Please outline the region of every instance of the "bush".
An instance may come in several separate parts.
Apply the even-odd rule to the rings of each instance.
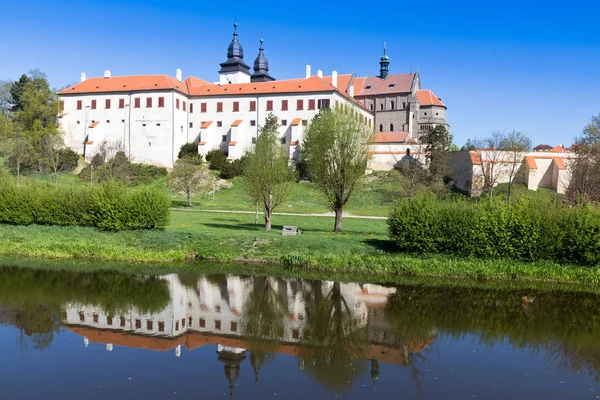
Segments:
[[[130,163],[127,158],[124,152],[117,152],[113,158],[106,162],[103,161],[102,156],[98,154],[92,158],[91,165],[86,166],[79,174],[79,177],[84,180],[89,181],[93,166],[93,177],[95,182],[103,182],[112,180],[120,182],[126,185],[141,185],[148,184],[159,178],[166,176],[168,173],[166,168],[151,165]]]
[[[571,208],[524,198],[512,204],[496,199],[488,199],[477,203],[459,199],[440,201],[430,196],[418,196],[411,201],[403,200],[397,203],[388,220],[389,235],[395,242],[400,250],[418,253],[441,253],[490,258],[511,258],[531,261],[539,259],[586,265],[595,265],[600,263],[600,209],[589,206]]]
[[[57,188],[33,184],[17,186],[9,180],[0,178],[0,191],[4,194],[0,199],[0,223],[19,225],[33,224],[71,226],[92,226],[111,231],[142,229],[154,229],[163,228],[168,224],[170,200],[167,194],[156,188],[129,189],[120,183],[106,182],[93,188]]]
[[[181,146],[178,154],[178,158],[180,159],[184,157],[192,157],[199,156],[198,151],[198,146],[196,143],[190,142],[192,143],[186,143]]]
[[[234,160],[230,162],[226,162],[220,171],[220,177],[223,179],[232,179],[239,176],[242,176],[245,168],[248,161],[249,156],[246,154],[239,159]]]
[[[227,155],[224,151],[217,149],[208,152],[205,157],[206,160],[209,164],[209,169],[213,170],[217,170],[221,171],[227,162]]]
[[[72,172],[78,165],[79,159],[79,155],[74,151],[67,147],[63,148],[58,151],[59,157],[59,165],[63,167],[59,169],[63,172]]]

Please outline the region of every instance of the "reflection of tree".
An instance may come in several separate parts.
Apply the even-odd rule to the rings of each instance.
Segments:
[[[357,379],[368,371],[367,361],[360,358],[364,348],[368,341],[368,335],[366,326],[360,326],[354,315],[354,311],[348,304],[341,291],[341,285],[337,281],[323,296],[323,288],[324,282],[312,282],[305,285],[313,290],[304,292],[306,308],[306,325],[302,342],[305,352],[301,358],[304,371],[330,390],[342,392],[349,390]]]
[[[258,349],[266,351],[271,350],[279,344],[284,337],[285,322],[288,315],[288,303],[285,283],[274,278],[255,276],[248,279],[250,287],[244,306],[241,322],[242,331],[246,339],[252,344],[254,349]]]
[[[254,351],[254,350],[250,352],[250,362],[254,371],[255,380],[255,384],[259,384],[259,376],[260,370],[263,365],[267,364],[272,361],[275,357],[275,353],[269,353],[262,351]]]
[[[61,318],[61,313],[60,306],[55,304],[27,304],[23,302],[0,305],[0,324],[9,324],[14,326],[18,329],[17,345],[23,352],[27,349],[29,341],[33,344],[34,348],[41,350],[46,348],[52,343],[55,334],[59,333]]]

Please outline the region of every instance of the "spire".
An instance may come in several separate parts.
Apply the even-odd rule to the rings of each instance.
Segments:
[[[261,36],[260,42],[259,53],[257,57],[254,62],[254,72],[251,77],[251,82],[267,82],[275,80],[274,78],[269,75],[269,64],[264,54],[264,48],[263,46],[264,40]]]
[[[243,59],[244,55],[243,47],[239,41],[238,36],[237,29],[238,25],[236,21],[233,26],[234,26],[233,38],[228,48],[227,55],[227,59],[224,63],[220,63],[221,69],[218,73],[229,72],[234,72],[241,71],[249,74],[250,67],[244,63]]]
[[[384,42],[383,54],[381,58],[380,59],[380,73],[379,78],[384,79],[388,76],[389,70],[389,62],[390,64],[389,58],[386,53],[386,42]]]

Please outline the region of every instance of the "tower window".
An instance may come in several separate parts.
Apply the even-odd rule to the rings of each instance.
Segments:
[[[383,132],[383,126],[384,125],[380,124],[379,129],[380,132]]]
[[[402,104],[403,109],[406,109],[406,104],[404,101]]]
[[[374,105],[372,104],[370,104],[370,110],[373,111],[374,109]]]
[[[390,124],[390,132],[393,132],[394,130],[394,125],[392,124]]]
[[[391,101],[391,110],[394,110],[395,108],[395,102],[393,101]]]
[[[384,109],[384,104],[382,104],[384,103],[380,104],[380,110],[383,111]]]

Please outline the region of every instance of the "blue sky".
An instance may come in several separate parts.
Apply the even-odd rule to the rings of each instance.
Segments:
[[[432,89],[448,106],[448,119],[457,144],[461,145],[470,137],[485,136],[496,130],[505,131],[517,129],[532,137],[534,143],[569,144],[593,115],[600,113],[600,37],[598,33],[600,5],[592,1],[548,2],[526,0],[495,2],[482,1],[374,2],[332,1],[324,2],[280,1],[214,2],[173,0],[119,1],[34,1],[26,0],[2,5],[3,38],[0,42],[0,79],[16,79],[20,74],[36,68],[46,73],[52,85],[59,88],[78,81],[81,72],[100,77],[107,68],[115,75],[167,73],[174,76],[176,68],[182,68],[184,76],[191,75],[211,81],[217,80],[218,64],[226,59],[226,49],[231,39],[233,19],[237,18],[241,43],[244,47],[246,62],[251,65],[257,53],[261,32],[265,40],[265,51],[274,77],[281,79],[303,76],[306,63],[325,72],[354,73],[360,76],[377,75],[383,42],[387,41],[391,73],[420,71],[423,87]]]

